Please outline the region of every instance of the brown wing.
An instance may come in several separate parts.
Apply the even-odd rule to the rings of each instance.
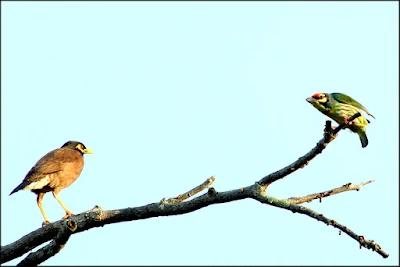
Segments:
[[[75,161],[74,160],[81,156],[80,152],[74,150],[70,148],[64,147],[66,148],[61,148],[51,151],[44,156],[33,166],[24,179],[24,182],[34,182],[38,181],[43,177],[49,174],[59,172],[63,170],[63,163]]]

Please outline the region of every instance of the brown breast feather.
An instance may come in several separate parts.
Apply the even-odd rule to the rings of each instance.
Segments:
[[[66,147],[65,148],[61,148],[51,151],[44,156],[33,166],[24,179],[24,182],[35,182],[39,180],[47,175],[56,173],[60,172],[64,170],[66,166],[70,167],[72,165],[67,163],[73,163],[77,164],[77,170],[79,174],[83,167],[83,157],[80,152],[70,148]]]

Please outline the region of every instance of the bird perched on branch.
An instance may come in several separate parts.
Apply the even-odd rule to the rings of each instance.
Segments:
[[[10,194],[10,195],[20,190],[30,190],[36,194],[37,194],[37,204],[44,218],[46,224],[50,223],[42,205],[43,196],[48,192],[52,192],[53,196],[60,204],[66,212],[66,215],[61,219],[65,219],[73,215],[61,200],[58,195],[61,190],[71,185],[80,175],[84,165],[83,154],[92,154],[93,152],[80,142],[74,141],[67,141],[62,147],[49,152],[36,163],[27,174],[21,184],[16,187]]]
[[[364,117],[361,116],[350,122],[346,120],[361,110],[365,111],[369,115],[375,118],[365,107],[351,97],[341,93],[317,93],[306,99],[306,100],[321,112],[337,122],[339,124],[345,123],[347,128],[354,132],[358,134],[363,148],[368,145],[368,140],[366,134],[366,128],[370,121]]]

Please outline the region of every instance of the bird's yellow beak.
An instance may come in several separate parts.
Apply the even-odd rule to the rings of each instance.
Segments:
[[[94,152],[88,148],[85,148],[83,151],[84,154],[94,154]]]

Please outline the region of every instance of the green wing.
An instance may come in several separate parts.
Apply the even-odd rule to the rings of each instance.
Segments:
[[[366,112],[366,113],[374,118],[375,118],[364,106],[357,101],[351,97],[342,93],[332,93],[331,96],[336,100],[339,102],[346,104],[349,104]]]

